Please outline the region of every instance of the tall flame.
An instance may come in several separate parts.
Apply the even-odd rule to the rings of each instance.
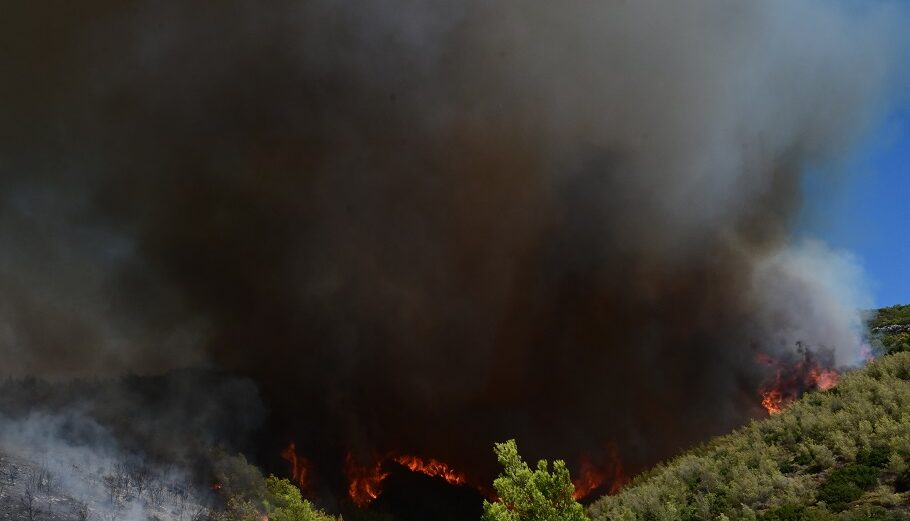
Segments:
[[[616,494],[628,480],[624,473],[621,460],[615,443],[610,442],[608,452],[609,460],[606,465],[599,467],[593,464],[588,455],[583,454],[580,459],[580,469],[578,477],[573,482],[575,490],[573,494],[574,499],[580,500],[588,496],[597,489],[605,489],[608,494]]]
[[[297,454],[296,445],[292,442],[280,453],[281,457],[289,463],[290,467],[291,478],[305,494],[309,491],[311,471],[309,461],[305,458]]]
[[[349,482],[348,493],[350,498],[357,506],[364,507],[380,496],[382,490],[382,483],[389,474],[383,470],[383,461],[379,460],[367,465],[363,465],[356,461],[352,453],[348,452],[346,456],[345,467],[345,472]]]

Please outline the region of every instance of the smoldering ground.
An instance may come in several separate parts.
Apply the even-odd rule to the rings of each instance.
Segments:
[[[376,2],[181,3],[91,2],[12,6],[3,20],[0,164],[3,173],[1,353],[8,373],[64,377],[209,364],[250,375],[264,390],[275,440],[295,440],[326,476],[338,471],[345,449],[362,454],[400,450],[440,458],[486,478],[492,475],[491,442],[516,436],[529,455],[602,458],[612,441],[633,469],[755,415],[761,371],[755,354],[793,350],[797,341],[852,363],[859,343],[862,290],[854,260],[816,243],[795,243],[791,231],[801,204],[800,172],[837,162],[875,121],[890,93],[901,13],[888,4],[807,1],[472,2],[445,4],[387,0]]]

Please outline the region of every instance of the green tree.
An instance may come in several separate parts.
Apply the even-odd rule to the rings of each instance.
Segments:
[[[303,499],[299,489],[287,479],[281,479],[272,475],[265,481],[271,500],[267,502],[268,516],[270,521],[335,521],[335,518],[317,509],[308,501]]]
[[[547,462],[543,460],[538,462],[537,469],[532,471],[519,455],[515,439],[495,445],[495,453],[504,471],[493,483],[499,498],[494,504],[484,500],[482,521],[588,521],[583,508],[573,497],[574,489],[568,469],[562,460],[553,461],[553,472],[549,471]]]

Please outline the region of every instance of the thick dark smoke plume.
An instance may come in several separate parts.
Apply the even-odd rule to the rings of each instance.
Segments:
[[[800,203],[800,173],[841,158],[883,109],[901,20],[887,5],[813,0],[535,2],[157,2],[92,0],[8,5],[0,25],[1,82],[0,349],[3,373],[62,377],[157,371],[205,363],[254,377],[272,409],[275,439],[293,440],[328,474],[338,470],[345,448],[361,454],[395,449],[439,458],[486,477],[492,473],[491,442],[515,436],[530,456],[601,458],[613,441],[629,466],[636,468],[756,414],[761,369],[755,354],[790,352],[799,341],[851,364],[859,347],[860,272],[849,256],[790,237]]]

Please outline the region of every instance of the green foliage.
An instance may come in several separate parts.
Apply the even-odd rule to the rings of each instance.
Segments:
[[[804,519],[806,511],[806,507],[801,505],[785,505],[776,509],[766,512],[759,517],[759,521],[801,521]]]
[[[906,325],[910,324],[910,305],[897,305],[876,310],[873,316],[869,323],[869,328],[874,328],[889,325]]]
[[[872,467],[881,468],[885,468],[889,463],[891,456],[891,450],[886,446],[877,446],[870,449],[863,449],[858,452],[856,460],[860,464]]]
[[[271,475],[266,481],[266,486],[271,498],[267,503],[269,521],[335,521],[335,518],[317,509],[308,501],[303,499],[299,489],[287,479],[282,479]]]
[[[677,520],[693,519],[762,520],[800,519],[811,520],[884,519],[897,519],[899,506],[908,500],[891,492],[892,485],[899,491],[910,489],[910,479],[905,462],[910,455],[910,366],[909,352],[883,356],[863,369],[844,374],[835,392],[815,392],[807,394],[780,414],[751,424],[727,436],[716,438],[702,447],[660,465],[635,480],[618,494],[601,498],[589,507],[588,513],[594,521]]]
[[[258,468],[248,463],[243,456],[229,456],[223,453],[215,452],[211,456],[213,469],[216,479],[221,485],[221,493],[226,499],[225,508],[212,512],[210,521],[260,521],[267,512],[269,521],[334,521],[337,519],[315,508],[310,502],[303,499],[300,490],[287,479],[280,479],[272,475],[265,479]]]
[[[260,470],[255,466],[249,463],[243,455],[228,455],[220,451],[214,451],[209,455],[212,463],[212,470],[216,481],[221,484],[221,492],[224,497],[235,498],[241,501],[260,501],[267,496],[266,482]]]
[[[899,352],[905,352],[910,351],[910,333],[904,332],[893,334],[883,336],[880,341],[885,349],[886,353],[891,354]]]
[[[543,460],[538,462],[536,470],[532,471],[520,456],[514,439],[494,446],[498,460],[505,470],[493,483],[500,500],[493,503],[484,500],[482,521],[587,521],[583,507],[573,499],[574,488],[564,461],[553,461],[553,471],[549,471],[547,462]]]

